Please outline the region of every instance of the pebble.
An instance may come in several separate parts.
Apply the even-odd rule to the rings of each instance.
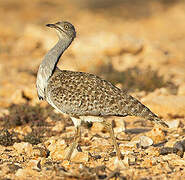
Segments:
[[[141,164],[141,167],[145,167],[148,168],[153,166],[154,164],[154,163],[150,157],[149,159],[147,158],[143,160]]]
[[[32,156],[33,150],[33,148],[31,144],[27,142],[16,143],[16,141],[13,146],[13,147],[18,153],[19,154],[25,153],[27,156]]]
[[[59,121],[57,121],[56,124],[52,129],[52,131],[55,131],[60,132],[64,130],[65,126],[63,122]]]
[[[173,153],[173,148],[171,147],[164,147],[160,149],[159,152],[160,155],[165,155]]]
[[[155,127],[150,131],[146,133],[146,137],[147,136],[152,139],[154,144],[157,144],[163,142],[165,139],[165,134],[161,128],[157,126]]]
[[[14,131],[22,135],[26,135],[32,132],[32,128],[28,125],[24,125],[26,126],[18,126],[14,128]]]
[[[153,140],[150,138],[146,136],[140,136],[140,140],[139,144],[140,146],[145,148],[146,147],[151,146],[153,144]]]
[[[72,155],[71,160],[71,161],[75,162],[80,163],[88,162],[89,157],[88,156],[88,152],[87,151],[81,152],[79,152],[75,149]]]
[[[178,119],[177,119],[170,121],[166,122],[170,129],[171,128],[172,130],[172,128],[176,128],[174,129],[178,128],[179,124],[180,124],[180,120]]]
[[[34,159],[30,160],[27,164],[27,168],[29,168],[35,170],[41,170],[41,160],[39,159],[37,160]]]
[[[129,161],[128,157],[126,157],[122,160],[119,160],[117,156],[115,157],[110,158],[106,165],[110,170],[114,171],[116,169],[125,169],[125,167],[129,166]]]
[[[25,180],[30,178],[31,177],[38,177],[39,176],[39,172],[36,171],[30,168],[25,168],[23,169],[18,169],[16,173],[15,172],[15,176],[16,176],[20,179]]]
[[[124,132],[126,128],[125,127],[125,123],[123,119],[124,118],[117,118],[115,122],[116,126],[114,129],[115,134],[119,133]]]
[[[52,138],[46,142],[46,146],[50,153],[50,157],[55,160],[63,160],[65,156],[67,149],[66,151],[66,146],[67,146],[65,142],[66,141],[62,139],[58,139]]]
[[[61,163],[61,164],[65,169],[69,169],[70,167],[70,161],[68,160],[63,160]]]
[[[174,153],[175,153],[181,157],[181,159],[184,155],[185,149],[185,139],[181,141],[178,141],[174,144],[173,149]]]
[[[147,155],[158,157],[159,155],[159,149],[155,147],[151,146],[149,147],[145,150],[145,153],[147,153]]]
[[[46,157],[49,155],[49,151],[50,150],[46,149],[46,147],[42,146],[38,146],[37,144],[37,146],[33,148],[33,153],[34,157]]]
[[[105,128],[103,124],[98,122],[94,122],[91,128],[91,132],[94,134],[102,132],[104,129]]]

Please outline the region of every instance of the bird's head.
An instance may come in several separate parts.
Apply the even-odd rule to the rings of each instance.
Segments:
[[[68,38],[73,39],[76,37],[76,32],[74,27],[71,23],[64,21],[60,21],[62,22],[58,22],[54,24],[47,24],[46,26],[50,27],[55,29],[60,39],[64,38]]]

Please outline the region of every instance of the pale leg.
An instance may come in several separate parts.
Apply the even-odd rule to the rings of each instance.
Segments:
[[[70,146],[69,148],[69,152],[67,154],[65,158],[66,160],[70,160],[71,157],[74,150],[77,146],[80,138],[81,138],[81,131],[79,126],[78,128],[77,126],[76,131],[73,142]]]
[[[112,140],[114,147],[115,147],[117,156],[120,161],[121,159],[121,153],[117,143],[116,140],[112,126],[112,124],[108,122],[104,121],[102,122],[109,132],[110,134],[110,136]]]
[[[79,141],[81,138],[81,131],[80,127],[81,123],[81,120],[73,117],[71,117],[72,120],[76,128],[76,134],[75,132],[73,143],[70,145],[69,150],[66,156],[65,155],[65,159],[70,160],[71,157],[74,150],[77,146]]]

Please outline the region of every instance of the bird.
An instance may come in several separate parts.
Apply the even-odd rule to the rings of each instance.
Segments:
[[[65,155],[64,159],[70,160],[74,150],[78,145],[79,140],[81,137],[81,122],[99,122],[103,124],[110,134],[118,159],[121,160],[122,156],[118,145],[116,139],[112,125],[107,119],[107,117],[112,116],[124,117],[127,116],[137,116],[152,121],[165,127],[169,126],[149,109],[138,100],[127,93],[127,91],[120,89],[111,83],[93,74],[84,72],[62,70],[57,67],[58,62],[63,53],[72,43],[76,36],[76,31],[74,26],[70,22],[64,21],[60,21],[53,24],[48,24],[45,26],[55,29],[58,36],[58,40],[54,47],[45,55],[40,65],[37,73],[36,86],[39,99],[47,101],[52,107],[58,111],[69,115],[74,125],[76,130],[73,141],[69,147],[69,151]]]

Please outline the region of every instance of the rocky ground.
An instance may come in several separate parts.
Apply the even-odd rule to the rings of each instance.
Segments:
[[[135,0],[116,1],[112,0],[73,0],[69,1],[65,0],[44,0],[22,1],[0,0],[0,7],[0,142],[0,179],[185,179],[185,22],[185,2],[178,0],[163,0],[159,1]],[[72,142],[75,129],[68,115],[58,113],[45,103],[38,100],[35,85],[37,69],[45,53],[53,46],[57,39],[56,34],[43,25],[55,22],[60,20],[67,20],[76,26],[77,37],[71,46],[62,57],[59,64],[60,68],[94,73],[110,81],[117,86],[127,90],[168,123],[169,128],[165,129],[140,118],[134,117],[116,118],[111,116],[108,120],[112,122],[123,158],[121,162],[117,160],[108,132],[100,123],[88,124],[83,124],[82,138],[70,161],[64,160],[64,155]]]

